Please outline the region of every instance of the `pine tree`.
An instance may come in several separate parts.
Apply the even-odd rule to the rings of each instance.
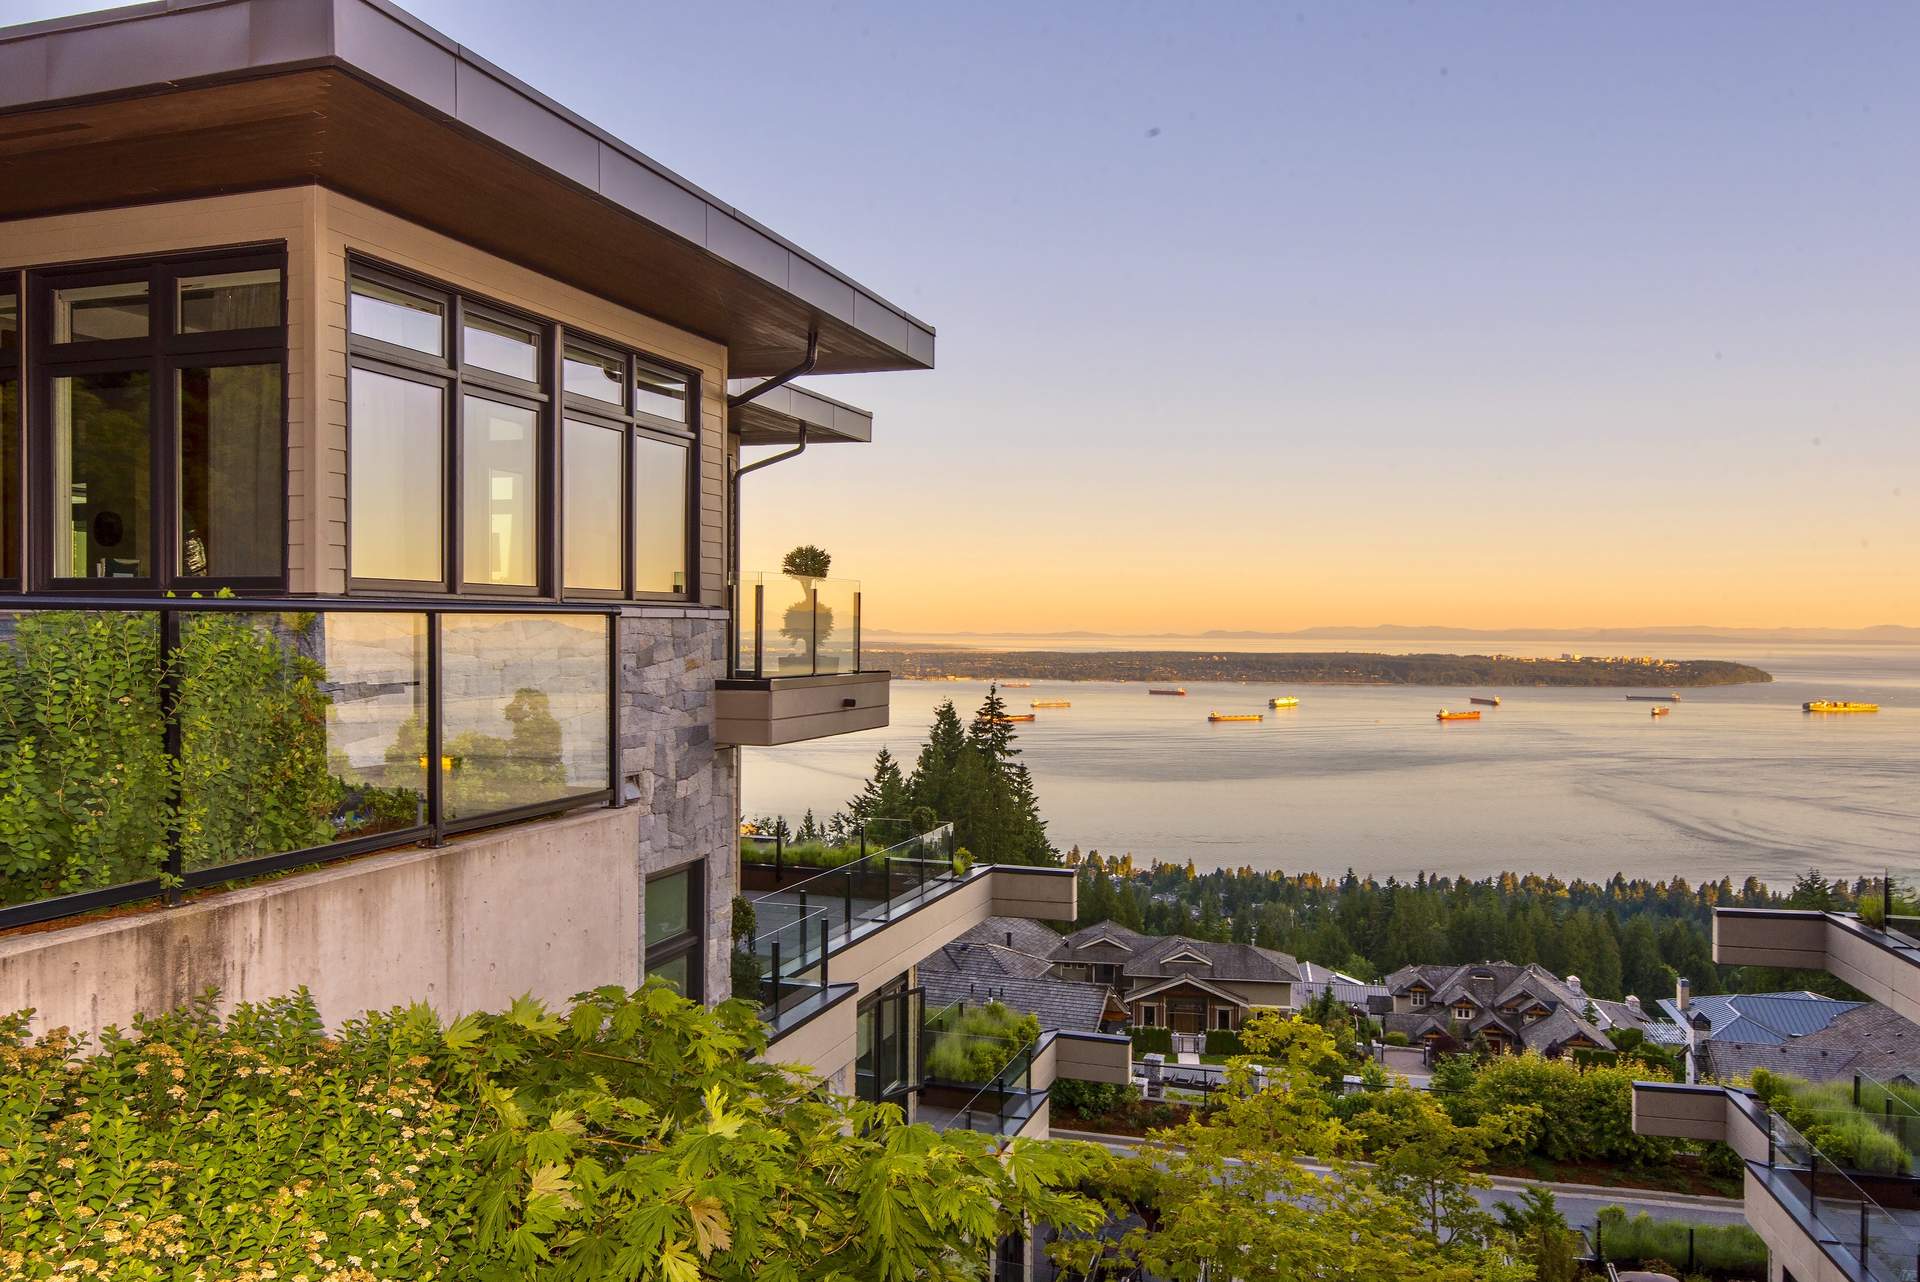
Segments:
[[[910,807],[906,783],[890,751],[883,746],[876,755],[873,774],[860,793],[848,803],[848,809],[856,821],[866,825],[869,850],[892,845],[912,835],[901,830],[909,826],[906,820]]]

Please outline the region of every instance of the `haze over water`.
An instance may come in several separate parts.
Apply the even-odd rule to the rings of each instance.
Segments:
[[[1186,682],[1187,698],[1149,696],[1140,683],[1044,682],[1002,692],[1013,712],[1037,699],[1070,698],[1071,709],[1035,709],[1038,721],[1016,727],[1056,845],[1215,866],[1412,876],[1419,871],[1477,876],[1508,869],[1570,876],[1747,877],[1783,884],[1810,865],[1843,876],[1920,865],[1920,649],[1902,646],[1714,644],[1710,646],[1610,642],[1589,652],[1739,660],[1774,673],[1774,683],[1685,690],[1670,716],[1656,718],[1622,689],[1275,686]],[[910,768],[936,704],[949,696],[968,718],[987,690],[985,681],[894,682],[892,725],[882,730],[749,753],[741,787],[744,813],[828,814],[856,793],[883,744]],[[1575,644],[1517,640],[1478,644],[1438,641],[1019,638],[966,638],[984,648],[1258,650],[1558,654]],[[1827,697],[1879,702],[1879,714],[1817,717],[1799,710],[1805,700]],[[1470,693],[1503,697],[1478,723],[1437,724],[1439,707],[1467,708]],[[1260,724],[1208,724],[1208,711],[1266,713]],[[1297,694],[1298,709],[1267,710],[1268,697]],[[990,653],[982,653],[981,676],[996,672]]]

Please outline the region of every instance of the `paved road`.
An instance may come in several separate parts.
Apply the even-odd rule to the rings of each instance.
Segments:
[[[1493,1176],[1493,1187],[1474,1191],[1476,1199],[1485,1207],[1518,1202],[1521,1191],[1534,1186],[1554,1192],[1559,1208],[1570,1224],[1583,1228],[1591,1225],[1602,1207],[1618,1204],[1633,1212],[1645,1211],[1654,1219],[1719,1224],[1745,1224],[1741,1201],[1717,1197],[1540,1181]],[[1095,1142],[1117,1153],[1132,1152],[1138,1141],[1131,1137],[1086,1133],[1056,1128],[1050,1133],[1056,1138]],[[1323,1171],[1328,1168],[1315,1163],[1304,1163],[1310,1169]]]

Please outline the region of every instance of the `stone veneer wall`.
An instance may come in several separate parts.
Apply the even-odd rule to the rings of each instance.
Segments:
[[[639,854],[643,876],[655,876],[704,857],[706,917],[705,993],[710,1003],[728,996],[731,907],[736,885],[737,807],[737,750],[714,746],[714,682],[725,672],[728,628],[725,613],[698,609],[634,607],[619,620],[621,723],[621,765],[631,806],[639,812]]]

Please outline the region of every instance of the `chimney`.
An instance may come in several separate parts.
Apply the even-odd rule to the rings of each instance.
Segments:
[[[1010,929],[1005,932],[1006,945],[1010,950],[1013,946],[1013,933]]]
[[[1636,1014],[1643,1014],[1642,1006],[1639,998],[1635,995],[1629,994],[1625,999],[1625,1005]]]
[[[1689,979],[1682,977],[1677,979],[1675,1003],[1677,1009],[1683,1012],[1688,1011],[1690,1004],[1691,985]]]
[[[1577,994],[1582,993],[1581,981],[1577,975],[1569,974],[1566,978],[1566,982],[1569,988]]]

